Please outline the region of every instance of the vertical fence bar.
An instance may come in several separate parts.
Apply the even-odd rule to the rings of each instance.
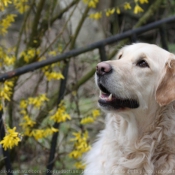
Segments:
[[[162,47],[168,51],[168,47],[166,39],[165,27],[164,26],[160,26],[159,29],[160,34],[161,38]]]
[[[137,36],[136,33],[134,33],[132,34],[130,39],[132,43],[136,43],[138,39],[137,40]]]
[[[102,61],[106,61],[107,59],[106,53],[105,46],[103,46],[99,47],[100,60]]]
[[[9,152],[2,147],[2,149],[4,160],[6,170],[6,174],[9,175],[13,175],[12,166],[11,165],[10,156]],[[5,130],[3,121],[2,117],[3,113],[2,109],[0,112],[0,140],[2,140],[4,138],[5,134]]]
[[[52,171],[54,166],[54,162],[57,143],[58,136],[58,132],[55,132],[52,137],[51,144],[49,159],[47,166],[46,173],[46,175],[52,175]],[[66,65],[63,71],[63,73],[64,79],[62,80],[61,81],[59,94],[57,104],[59,104],[64,97],[65,92],[66,88],[66,85],[68,76],[69,62],[66,62]],[[59,128],[59,126],[60,124],[55,122],[54,127],[55,128]]]

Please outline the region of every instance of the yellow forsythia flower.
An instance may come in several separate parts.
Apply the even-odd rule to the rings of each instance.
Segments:
[[[134,9],[134,13],[137,14],[144,11],[137,3]]]
[[[90,117],[86,117],[82,119],[81,119],[80,123],[82,124],[86,124],[93,123],[95,121],[94,118],[89,116]]]
[[[74,149],[73,151],[69,153],[69,157],[76,159],[80,158],[85,152],[89,151],[91,147],[90,146],[88,143],[88,133],[87,131],[83,132],[79,131],[81,132],[74,132],[73,134],[75,137],[70,140],[73,141],[74,141]]]
[[[91,116],[85,117],[81,119],[80,123],[84,125],[85,124],[93,123],[100,114],[100,111],[96,109],[94,110],[93,110],[91,115],[93,116]]]
[[[11,26],[12,22],[16,21],[15,20],[14,18],[17,16],[14,14],[10,14],[8,15],[1,20],[0,23],[0,34],[4,35],[5,34],[7,33],[7,29]]]
[[[139,0],[139,1],[141,4],[148,3],[150,2],[147,0]]]
[[[45,102],[50,100],[46,97],[46,94],[40,94],[39,96],[35,97],[29,97],[29,98],[25,100],[21,100],[20,103],[20,108],[22,109],[21,112],[23,114],[27,113],[24,111],[27,109],[28,105],[32,105],[36,108],[40,108],[44,103]]]
[[[38,100],[42,102],[49,101],[49,100],[46,96],[46,94],[41,94],[41,96],[40,94],[38,98],[40,98]]]
[[[37,140],[41,139],[42,138],[48,137],[48,136],[53,134],[54,132],[58,132],[58,129],[54,128],[54,127],[42,129],[33,129],[33,128],[36,123],[36,122],[31,119],[28,115],[25,115],[23,118],[23,123],[20,124],[20,127],[21,125],[24,131],[24,135],[27,136],[32,137],[32,136]]]
[[[37,97],[29,97],[27,101],[27,102],[29,105],[33,105],[34,107],[39,108],[43,105],[44,101],[45,102],[50,100],[46,97],[46,94],[42,94]]]
[[[13,2],[10,0],[1,0],[0,3],[0,9],[2,12],[5,8],[6,7]]]
[[[37,123],[31,119],[27,114],[27,112],[24,113],[23,122],[19,125],[22,126],[23,130],[25,136],[31,136],[31,128]]]
[[[31,135],[37,140],[41,139],[42,137],[43,139],[43,130],[39,129],[34,129],[33,131],[32,129]]]
[[[116,13],[119,14],[122,12],[120,10],[117,6],[116,11]]]
[[[83,164],[83,163],[79,161],[80,162],[76,162],[75,165],[75,167],[78,169],[85,169],[85,164]]]
[[[97,4],[98,4],[99,0],[83,0],[84,3],[88,5],[88,7],[92,8],[96,8]]]
[[[20,103],[20,108],[22,108],[26,109],[28,105],[26,100],[21,100]]]
[[[76,159],[81,157],[82,156],[82,152],[81,152],[78,150],[73,150],[70,154],[69,152],[69,157],[74,158]]]
[[[14,56],[10,56],[12,57],[6,55],[4,58],[4,62],[6,66],[14,65],[14,64],[16,60],[16,58]]]
[[[89,1],[88,6],[92,8],[96,8],[96,3],[93,1]]]
[[[74,135],[74,138],[70,139],[70,141],[76,141],[81,140],[81,134],[83,133],[79,132],[75,132],[71,133]],[[86,136],[86,138],[87,138],[87,137]]]
[[[124,5],[124,9],[127,10],[131,9],[130,3],[126,2]]]
[[[27,63],[29,63],[33,58],[34,60],[34,57],[40,53],[40,51],[33,48],[29,48],[28,50],[21,52],[20,56],[23,57],[24,61]]]
[[[5,82],[1,84],[0,91],[0,98],[3,98],[9,101],[10,101],[10,96],[11,98],[12,91],[14,84],[13,85],[13,80],[7,80],[9,81],[5,81]]]
[[[115,13],[115,8],[111,9],[106,10],[106,15],[107,17]]]
[[[53,127],[50,128],[42,129],[43,131],[43,137],[47,137],[51,135],[55,132],[58,132],[59,130]]]
[[[48,54],[52,56],[56,56],[57,55],[56,51],[52,50],[54,51],[50,51]]]
[[[7,131],[6,135],[0,143],[0,145],[1,143],[4,149],[5,150],[9,149],[7,148],[11,149],[15,146],[19,145],[18,144],[21,140],[19,136],[19,133],[15,131],[16,129],[16,127],[12,128],[14,129],[7,129]]]
[[[95,118],[100,115],[100,111],[96,109],[92,111],[92,114],[94,118]]]
[[[28,0],[13,0],[14,2],[15,8],[22,14],[27,11],[29,7],[27,3],[28,3]]]
[[[44,72],[45,75],[48,81],[53,80],[53,79],[56,80],[64,79],[64,75],[63,77],[62,73],[58,72],[46,72],[48,71]]]
[[[63,122],[65,122],[67,120],[71,120],[71,119],[70,115],[66,112],[66,109],[64,104],[63,101],[59,104],[59,106],[55,114],[51,116],[50,115],[50,119],[58,123]]]
[[[24,122],[19,125],[23,127],[23,129],[24,129],[28,127],[32,127],[37,123],[31,119],[28,115],[25,115],[23,118]]]
[[[101,18],[102,17],[102,13],[101,12],[97,12],[92,14],[91,15],[90,13],[89,18],[97,20]]]
[[[32,136],[37,140],[47,137],[50,135],[51,135],[55,132],[58,132],[58,129],[51,127],[53,128],[40,129],[36,129],[32,130],[31,135]]]

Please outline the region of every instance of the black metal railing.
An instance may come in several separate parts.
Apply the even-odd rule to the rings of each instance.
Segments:
[[[134,29],[118,34],[97,42],[91,44],[81,48],[75,49],[57,56],[47,59],[43,61],[32,63],[16,69],[12,71],[7,72],[1,75],[0,76],[0,82],[2,82],[6,81],[6,80],[26,73],[38,69],[56,62],[62,61],[66,61],[69,59],[76,59],[75,55],[76,56],[77,56],[83,53],[91,51],[98,48],[101,61],[107,60],[106,51],[104,46],[109,45],[128,38],[133,42],[136,42],[137,40],[138,35],[140,35],[150,30],[158,28],[160,33],[161,38],[162,46],[164,49],[168,50],[168,48],[165,37],[163,25],[170,22],[175,22],[175,16],[173,16],[171,17],[154,22],[139,28]],[[52,138],[50,152],[50,156],[48,162],[46,174],[51,174],[53,168],[56,148],[57,142],[58,133],[54,133]],[[12,175],[12,168],[8,151],[3,151],[3,156],[4,156],[7,175]],[[65,94],[66,84],[67,78],[66,79],[62,80],[60,84],[60,91],[57,102],[59,105],[59,103],[63,97],[63,94]],[[5,135],[5,131],[4,126],[2,120],[2,112],[0,112],[0,140],[1,138],[2,140]],[[63,74],[67,77],[68,71],[68,65],[64,68]],[[55,127],[59,127],[59,124],[55,123]]]
[[[17,70],[10,71],[1,75],[0,76],[0,82],[2,82],[13,77],[18,76],[25,73],[38,69],[50,64],[74,57],[79,55],[83,53],[91,51],[95,49],[99,49],[100,56],[103,58],[100,60],[106,60],[105,55],[106,55],[105,50],[105,46],[108,45],[112,44],[127,38],[134,38],[134,42],[135,41],[137,40],[137,36],[150,30],[160,27],[160,30],[162,26],[161,25],[171,22],[175,21],[175,16],[173,16],[171,17],[154,22],[139,28],[134,29],[124,32],[120,34],[115,35],[105,39],[91,44],[81,48],[75,49],[57,56],[38,62],[32,63],[28,65],[15,69]],[[165,42],[161,45],[165,46],[166,43]]]

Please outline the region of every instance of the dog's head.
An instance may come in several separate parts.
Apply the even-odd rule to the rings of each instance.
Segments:
[[[108,110],[124,110],[140,108],[148,108],[154,105],[164,106],[175,100],[175,62],[174,55],[155,45],[142,43],[138,43],[129,46],[125,46],[125,47],[121,49],[114,60],[102,62],[97,65],[96,76],[96,83],[100,89],[99,104],[103,109]]]

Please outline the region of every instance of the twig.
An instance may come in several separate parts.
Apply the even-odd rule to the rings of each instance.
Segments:
[[[70,49],[73,49],[75,45],[76,40],[81,29],[84,22],[87,17],[88,11],[89,13],[90,8],[87,6],[85,10],[81,19],[80,20],[75,32],[74,36],[70,45]]]
[[[38,32],[37,28],[38,26],[41,14],[42,11],[46,0],[40,0],[40,2],[38,4],[36,13],[35,17],[33,21],[32,29],[29,42],[28,41],[27,48],[29,47],[33,47],[34,41],[36,39]]]
[[[81,0],[75,0],[73,1],[66,7],[62,10],[59,12],[61,13],[59,13],[51,19],[49,24],[52,25],[56,20],[61,18],[64,13],[66,12],[72,7],[80,1]],[[41,23],[41,28],[40,26],[39,31],[42,31],[42,33],[46,33],[45,32],[48,28],[49,27],[48,22],[47,18],[46,20],[45,18]]]
[[[65,29],[67,26],[68,22],[69,22],[71,17],[76,9],[78,4],[77,4],[72,11],[69,17],[65,23],[62,29],[59,33],[55,38],[49,45],[40,55],[39,57],[42,57],[51,47],[58,39],[63,33]]]
[[[35,2],[35,0],[33,0],[31,4],[29,9],[25,15],[22,26],[19,32],[19,35],[18,40],[16,46],[15,57],[19,56],[18,55],[18,53],[19,49],[22,36],[23,32],[24,31],[27,20],[33,7],[33,5]]]

